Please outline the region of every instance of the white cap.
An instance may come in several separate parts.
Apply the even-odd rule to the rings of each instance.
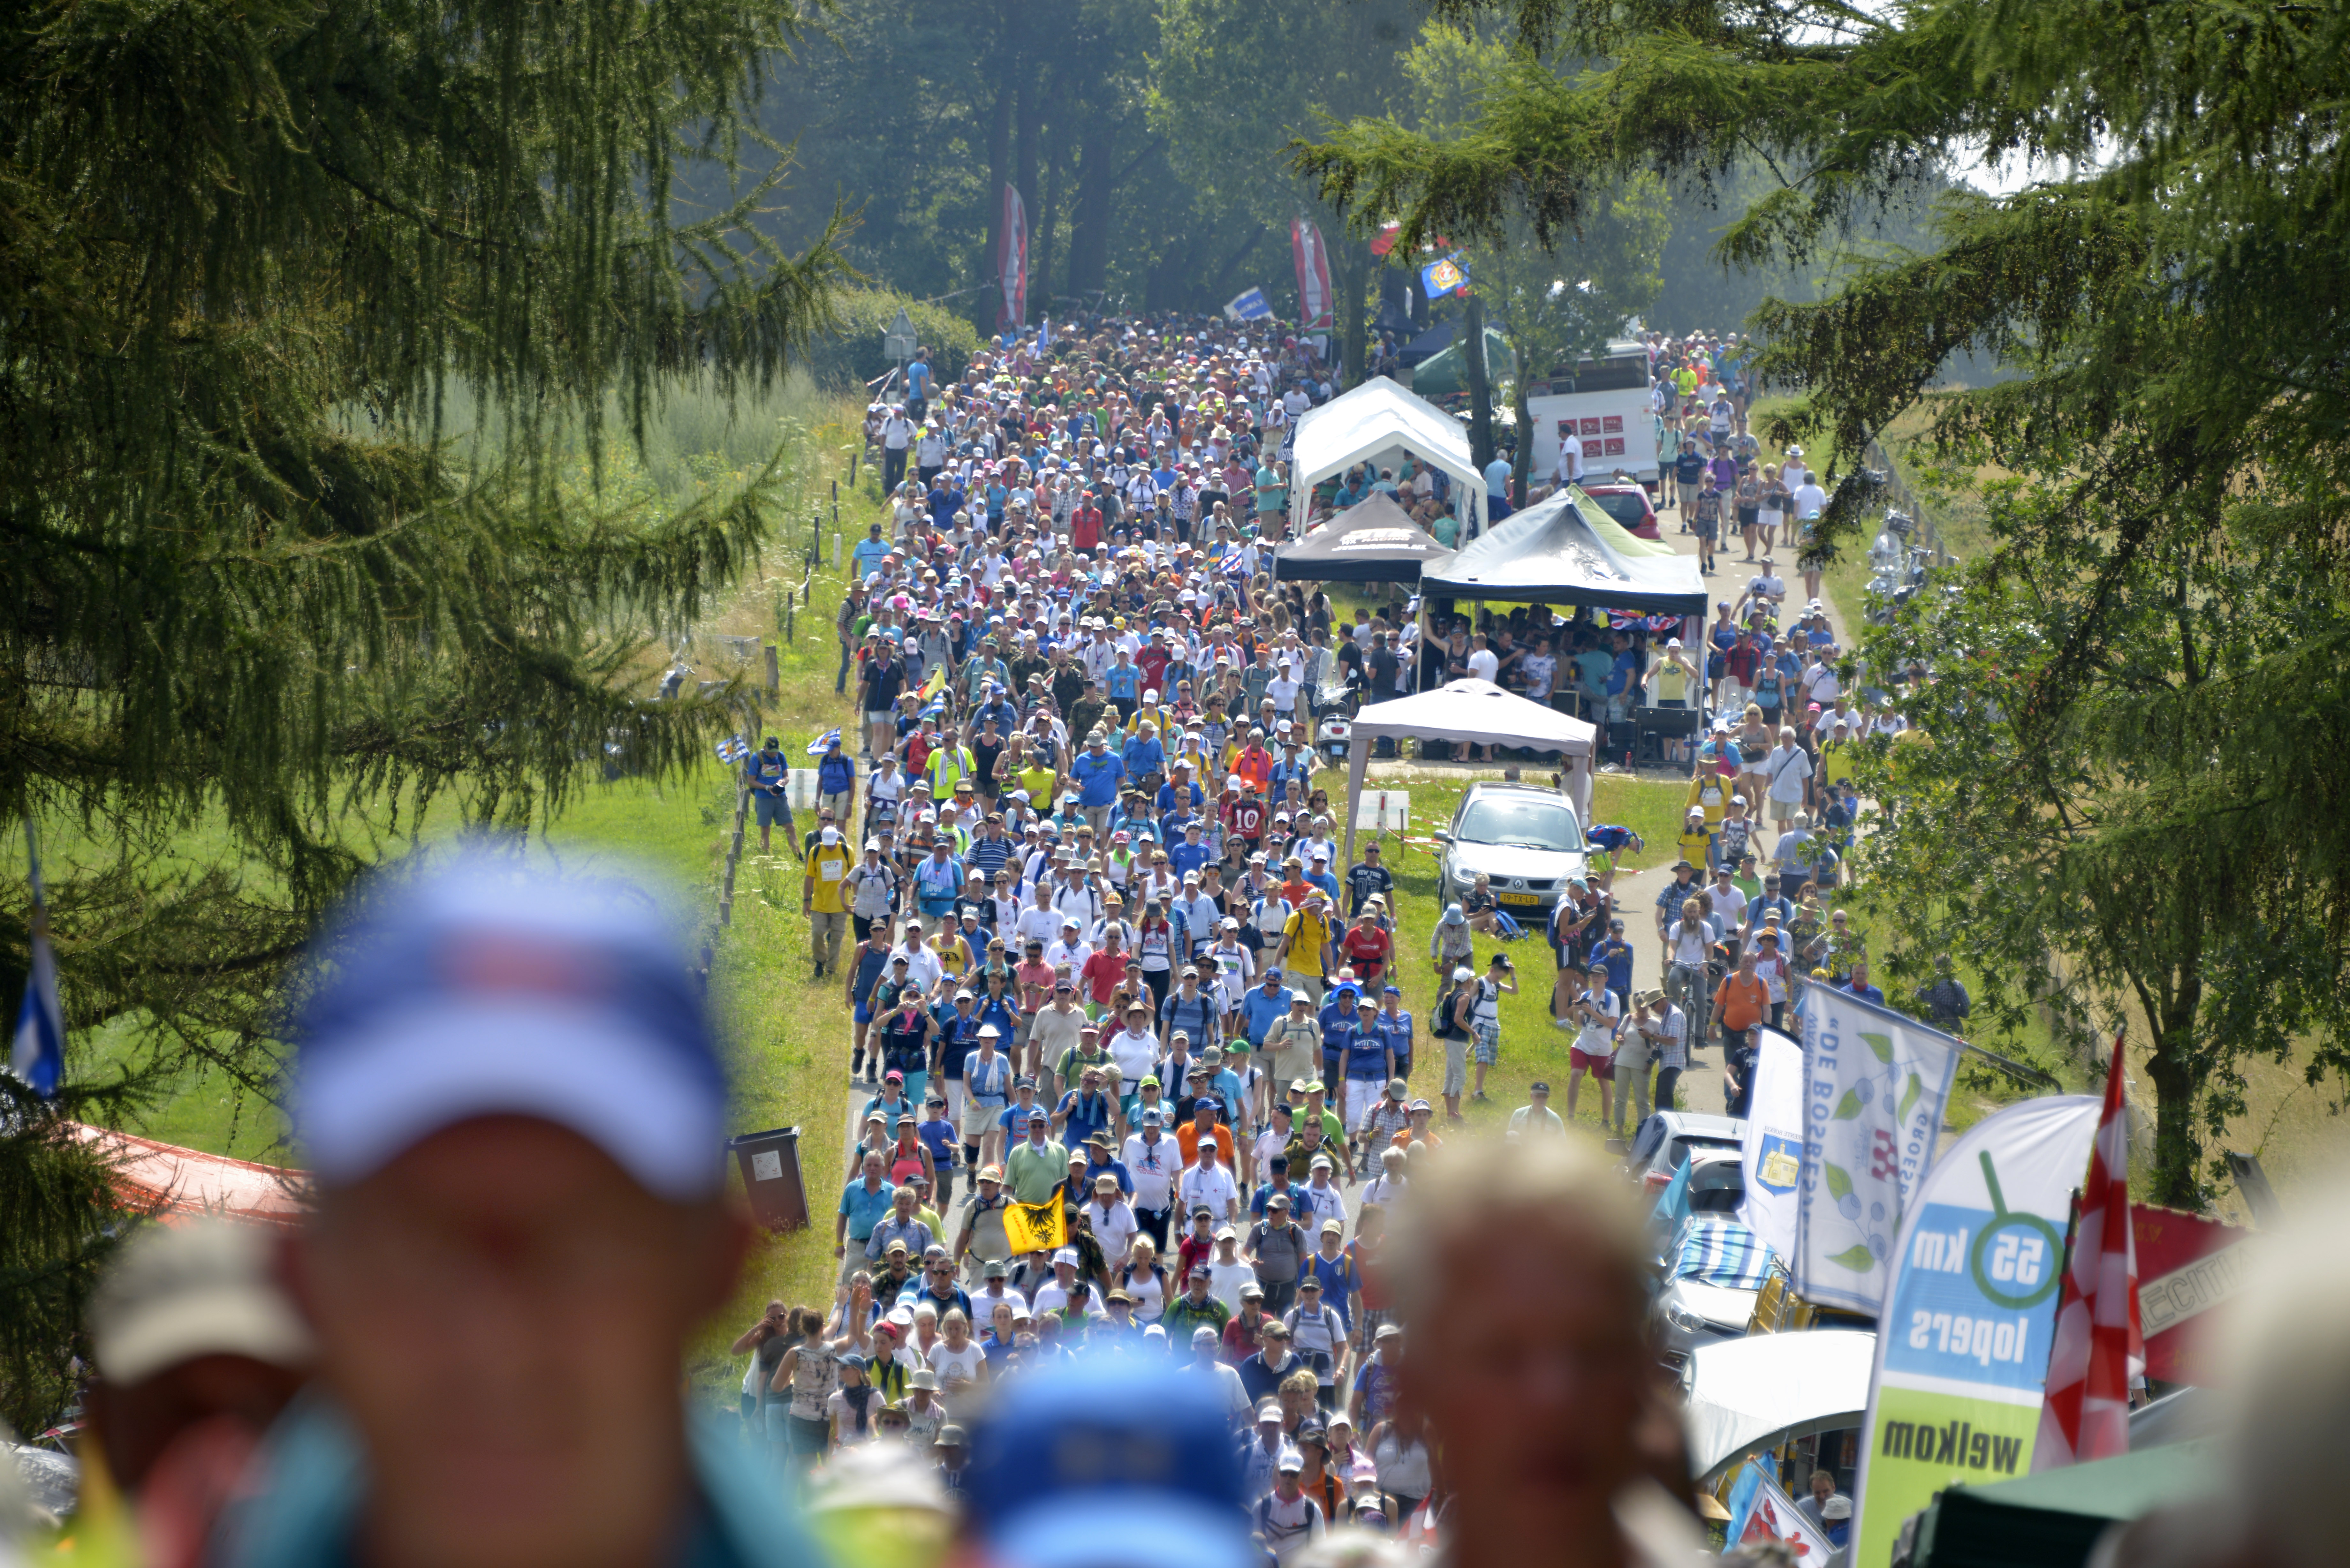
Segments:
[[[110,1384],[132,1386],[199,1356],[226,1354],[291,1367],[305,1366],[312,1354],[311,1339],[299,1315],[274,1281],[274,1241],[259,1228],[212,1217],[197,1217],[180,1224],[143,1226],[133,1234],[96,1293],[88,1316],[98,1367]]]

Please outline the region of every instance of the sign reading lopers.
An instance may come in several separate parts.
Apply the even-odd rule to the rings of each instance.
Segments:
[[[1856,1497],[1855,1568],[1886,1568],[1903,1521],[1953,1481],[1980,1483],[2027,1473],[2039,1422],[2062,1276],[2064,1235],[2073,1191],[2082,1183],[2101,1107],[2094,1096],[2050,1096],[2016,1105],[1984,1120],[1959,1139],[1920,1183],[1901,1229],[1890,1288],[1884,1298]]]

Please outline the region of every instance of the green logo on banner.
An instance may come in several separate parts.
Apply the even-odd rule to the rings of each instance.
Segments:
[[[2034,1214],[2008,1212],[1991,1154],[1986,1149],[1979,1158],[1995,1218],[1976,1235],[1969,1261],[1973,1282],[1992,1303],[2018,1312],[2039,1303],[2056,1291],[2061,1281],[2062,1241],[2053,1225]]]

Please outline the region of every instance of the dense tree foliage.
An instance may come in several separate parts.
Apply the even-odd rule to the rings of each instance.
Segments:
[[[1572,234],[1559,236],[1550,248],[1537,243],[1523,217],[1507,220],[1498,239],[1463,247],[1477,307],[1507,338],[1520,371],[1511,385],[1515,424],[1520,432],[1533,430],[1527,384],[1597,353],[1658,298],[1671,224],[1662,181],[1650,172],[1630,172]],[[1440,20],[1429,23],[1401,66],[1413,88],[1413,117],[1423,134],[1460,135],[1475,121],[1484,83],[1507,69],[1508,51],[1490,28],[1481,32]],[[1530,479],[1534,442],[1523,439],[1515,444],[1513,493],[1522,504]]]
[[[1215,202],[1177,171],[1169,139],[1148,116],[1161,9],[1146,0],[1048,0],[931,7],[899,0],[844,0],[825,20],[826,36],[781,64],[760,119],[795,156],[792,200],[773,203],[759,221],[789,247],[820,236],[836,196],[858,216],[843,251],[862,272],[916,297],[947,302],[985,330],[994,327],[996,298],[989,287],[1003,185],[1015,185],[1026,204],[1031,243],[1030,317],[1077,309],[1212,308],[1252,283],[1270,284],[1286,266],[1286,247],[1265,231],[1261,214]]]
[[[1990,954],[2041,891],[2096,912],[2095,923],[2044,921],[2078,981],[2074,1016],[2111,1009],[2152,1045],[2162,1196],[2195,1197],[2206,1135],[2234,1100],[2233,1065],[2246,1052],[2296,1050],[2315,1076],[2338,1063],[2350,930],[2343,825],[2345,693],[2324,670],[2340,649],[2350,320],[2343,307],[2350,146],[2342,135],[2350,9],[2337,3],[2251,11],[2187,5],[1929,1],[1879,12],[1840,5],[1531,0],[1507,10],[1516,51],[1469,132],[1435,138],[1389,121],[1355,121],[1303,159],[1333,199],[1403,214],[1408,232],[1493,233],[1520,216],[1544,236],[1572,232],[1627,169],[1719,182],[1760,160],[1774,177],[1724,224],[1720,253],[1732,264],[1805,265],[1961,156],[2023,157],[2042,177],[2010,196],[1946,192],[1928,244],[1845,275],[1817,302],[1766,304],[1762,373],[1804,394],[1774,433],[1827,435],[1847,453],[1918,401],[1954,351],[1997,358],[2012,380],[1934,400],[1919,460],[2022,477],[1991,511],[1995,542],[1951,609],[1864,649],[1878,670],[1905,651],[1933,662],[1946,689],[1912,699],[1937,720],[1929,805],[1879,852],[1918,898],[1947,880],[1949,897],[1908,913],[1916,929]],[[1840,486],[1819,549],[1833,550],[1863,524],[1869,487]],[[1986,974],[2006,1002],[2047,995],[2048,970],[2016,962]],[[2012,863],[1955,860],[2023,843]],[[1604,59],[1604,69],[1558,72],[1557,58]],[[1482,18],[1503,9],[1466,1],[1443,8]]]
[[[640,704],[628,672],[645,634],[685,625],[755,554],[776,475],[654,517],[558,483],[564,453],[600,451],[609,408],[636,433],[683,379],[724,392],[774,383],[826,320],[838,263],[827,232],[794,258],[744,223],[768,189],[686,220],[672,197],[684,169],[731,163],[753,127],[763,63],[797,38],[799,16],[774,0],[588,1],[557,9],[493,0],[267,7],[102,0],[68,7],[14,7],[0,26],[0,537],[11,572],[0,612],[0,816],[68,826],[98,848],[51,883],[69,1033],[136,1017],[156,1044],[145,1071],[101,1084],[76,1073],[53,1108],[0,1078],[0,1188],[12,1217],[0,1292],[0,1416],[37,1422],[59,1386],[24,1345],[66,1345],[109,1207],[60,1121],[113,1114],[195,1059],[265,1095],[286,962],[388,830],[452,797],[472,820],[519,826],[553,812],[615,743],[655,774],[703,755],[716,716],[693,703]],[[0,878],[0,994],[19,994],[28,943],[24,881]],[[472,441],[443,439],[445,393],[498,414]],[[217,858],[192,862],[183,834],[200,825]]]

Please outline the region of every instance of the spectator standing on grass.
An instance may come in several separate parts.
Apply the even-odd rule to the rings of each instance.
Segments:
[[[781,751],[779,737],[768,735],[763,747],[743,759],[743,781],[750,792],[760,836],[760,853],[771,854],[771,829],[779,820],[785,831],[786,842],[797,852],[795,833],[788,794],[790,768]]]
[[[842,941],[848,926],[847,879],[855,862],[837,826],[827,825],[819,830],[817,846],[805,857],[803,913],[809,922],[815,980],[839,972]]]
[[[1920,992],[1919,1002],[1928,1021],[1939,1028],[1957,1034],[1963,1029],[1970,1011],[1970,998],[1966,987],[1952,973],[1952,961],[1950,954],[1939,954],[1935,961],[1936,978]]]

